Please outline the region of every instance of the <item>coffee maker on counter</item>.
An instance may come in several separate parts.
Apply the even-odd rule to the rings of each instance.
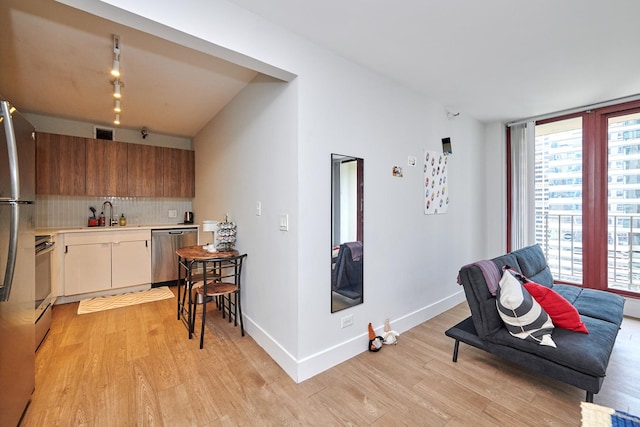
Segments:
[[[184,224],[193,224],[194,222],[194,215],[192,211],[186,211],[184,214]]]

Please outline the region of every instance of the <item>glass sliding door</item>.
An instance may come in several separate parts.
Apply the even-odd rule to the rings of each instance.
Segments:
[[[640,292],[640,112],[607,117],[608,150],[607,203],[608,211],[607,226],[607,267],[608,287],[612,289],[634,292]]]
[[[583,143],[582,116],[535,125],[535,228],[536,242],[542,247],[555,280],[577,283],[582,283],[583,265],[582,227],[583,209],[582,203],[583,157]]]

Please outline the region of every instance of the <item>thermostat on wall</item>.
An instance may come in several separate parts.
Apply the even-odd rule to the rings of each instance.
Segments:
[[[449,137],[444,137],[446,138],[442,138],[442,147],[444,155],[448,155],[452,154],[452,149],[451,138]]]

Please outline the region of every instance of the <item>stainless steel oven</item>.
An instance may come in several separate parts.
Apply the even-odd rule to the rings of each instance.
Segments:
[[[36,267],[35,276],[35,324],[36,326],[35,349],[37,349],[43,341],[50,328],[52,313],[51,307],[53,302],[52,296],[51,275],[51,258],[54,245],[50,235],[40,235],[36,236],[35,247],[35,263]]]

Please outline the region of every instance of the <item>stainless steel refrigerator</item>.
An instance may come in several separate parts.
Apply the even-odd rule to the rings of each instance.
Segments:
[[[33,126],[12,107],[9,102],[0,96],[0,426],[17,426],[29,402],[35,386],[35,353],[34,349],[35,333],[34,317],[35,289],[35,236],[34,227],[35,205],[35,142]]]

